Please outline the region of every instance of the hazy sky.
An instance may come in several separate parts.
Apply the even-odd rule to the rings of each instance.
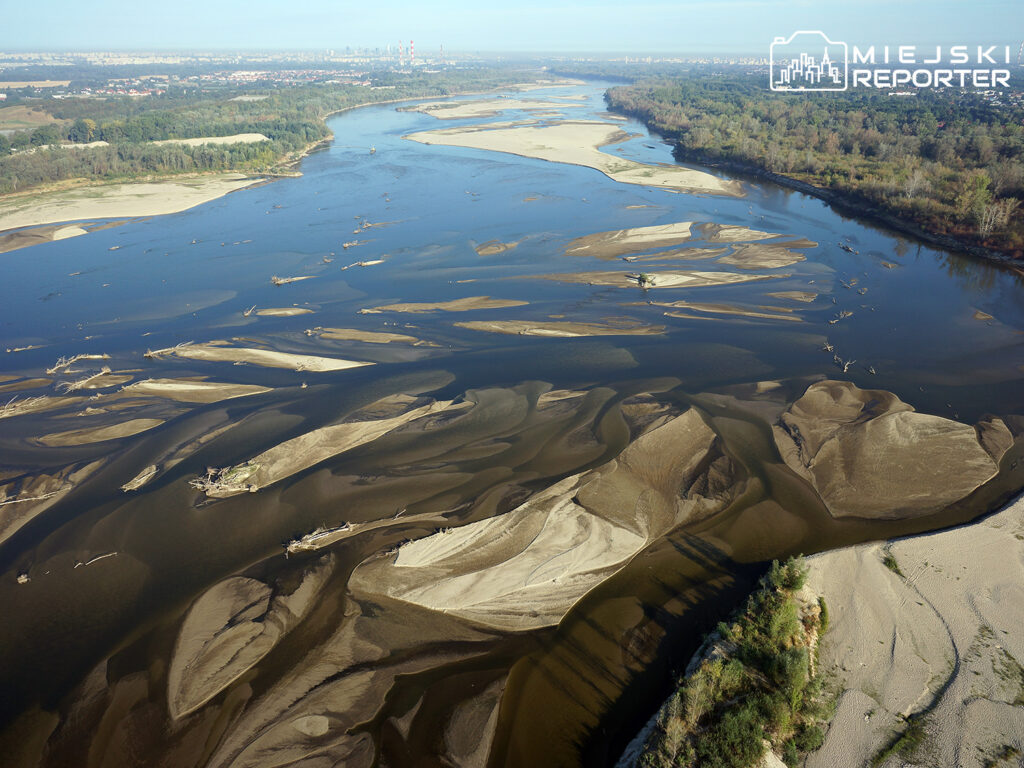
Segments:
[[[247,48],[251,49],[343,49],[347,46],[383,46],[414,38],[419,52],[435,52],[441,43],[449,50],[479,51],[738,52],[764,52],[773,37],[802,29],[821,29],[835,39],[860,44],[1014,43],[1014,54],[1024,35],[1024,0],[664,0],[599,2],[489,2],[485,0],[386,0],[353,2],[332,0],[89,0],[40,0],[4,3],[0,25],[0,50]]]

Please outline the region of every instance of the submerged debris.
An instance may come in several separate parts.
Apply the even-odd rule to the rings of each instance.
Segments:
[[[71,365],[81,360],[89,360],[110,359],[110,355],[106,354],[78,354],[71,357],[60,357],[54,365],[46,370],[47,375],[52,375],[61,372],[67,372]]]

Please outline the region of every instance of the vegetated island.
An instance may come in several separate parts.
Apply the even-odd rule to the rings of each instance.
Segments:
[[[633,72],[634,84],[611,88],[605,96],[610,108],[635,117],[676,143],[676,158],[757,175],[816,196],[936,244],[1002,259],[1024,260],[1024,218],[1018,213],[1024,190],[1024,108],[1007,103],[995,105],[969,93],[922,90],[910,96],[894,97],[883,91],[807,95],[768,92],[760,74],[719,73],[713,79],[696,70],[653,79],[641,72]]]

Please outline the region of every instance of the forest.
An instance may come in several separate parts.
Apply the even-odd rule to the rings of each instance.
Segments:
[[[60,122],[0,137],[0,194],[22,191],[55,182],[83,178],[96,182],[209,171],[279,172],[283,164],[330,135],[325,120],[331,113],[362,104],[401,99],[444,96],[455,92],[491,89],[522,80],[522,75],[510,71],[476,70],[444,73],[384,74],[376,78],[376,87],[325,84],[270,90],[258,93],[259,101],[170,93],[165,99],[141,100],[124,97],[105,99],[48,99],[37,103]],[[227,136],[243,133],[261,133],[271,140],[266,142],[191,146],[150,143],[161,140]],[[107,142],[108,146],[68,147],[65,143]]]
[[[771,93],[757,75],[734,73],[711,78],[680,75],[610,88],[606,98],[611,108],[643,120],[650,128],[677,142],[678,159],[719,164],[733,169],[778,174],[833,193],[849,203],[919,225],[923,230],[1020,258],[1024,257],[1024,217],[1020,214],[1024,193],[1024,107],[993,103],[973,94],[929,89],[912,96],[891,96],[884,92],[793,94]]]

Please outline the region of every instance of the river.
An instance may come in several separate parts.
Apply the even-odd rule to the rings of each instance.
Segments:
[[[2,348],[30,348],[0,356],[0,398],[65,397],[53,407],[0,420],[0,477],[10,501],[55,493],[27,516],[20,501],[1,507],[0,744],[18,744],[17,764],[68,765],[311,765],[606,765],[659,703],[671,678],[707,628],[729,611],[769,559],[959,524],[992,510],[1024,485],[1014,447],[1003,457],[999,474],[972,493],[926,515],[835,516],[781,460],[769,425],[814,382],[827,378],[892,393],[919,412],[966,424],[1024,413],[1024,278],[1009,269],[935,249],[837,213],[819,200],[766,183],[743,182],[743,197],[691,194],[615,181],[591,168],[478,149],[426,144],[403,138],[415,132],[498,121],[606,120],[602,82],[514,93],[500,113],[447,120],[392,104],[360,108],[330,118],[334,143],[302,160],[302,176],[260,185],[179,214],[142,220],[4,255]],[[557,622],[541,598],[531,614],[528,589],[486,604],[450,604],[424,589],[455,566],[439,555],[423,566],[402,545],[502,516],[561,480],[608,467],[647,427],[694,406],[715,435],[726,478],[742,476],[745,489],[713,513],[664,530],[601,571]],[[234,466],[315,430],[347,421],[393,418],[434,402],[433,415],[312,463],[251,493],[216,497],[189,485],[211,468]],[[731,270],[766,279],[694,288],[604,284],[542,276],[676,266],[705,271],[730,243],[710,224],[779,234],[801,258],[784,267]],[[692,254],[647,263],[565,252],[576,237],[693,221]],[[292,369],[146,352],[218,340],[226,345],[373,363],[343,370]],[[203,403],[146,396],[129,385],[145,379],[232,383],[255,387],[248,396]],[[602,150],[652,167],[672,163],[671,149],[636,121],[619,121],[631,138]],[[448,302],[481,295],[506,303],[490,310],[359,313],[394,303]],[[466,572],[501,578],[495,536],[459,550]],[[286,557],[283,545],[316,527],[352,526],[330,546]],[[650,333],[552,338],[561,321]],[[544,335],[490,333],[471,324],[497,319],[545,328]],[[134,419],[137,434],[101,439],[71,434]],[[400,595],[386,583],[407,557],[420,571]],[[399,334],[406,339],[371,344],[327,329]],[[555,101],[544,115],[513,109],[516,98]],[[57,359],[79,354],[107,356],[47,374]],[[112,369],[93,389],[59,387],[98,372]],[[309,310],[292,316],[260,315],[250,307]],[[155,473],[136,489],[121,489],[152,465]],[[245,639],[214,632],[237,625],[247,627]],[[310,278],[274,285],[270,276]]]

